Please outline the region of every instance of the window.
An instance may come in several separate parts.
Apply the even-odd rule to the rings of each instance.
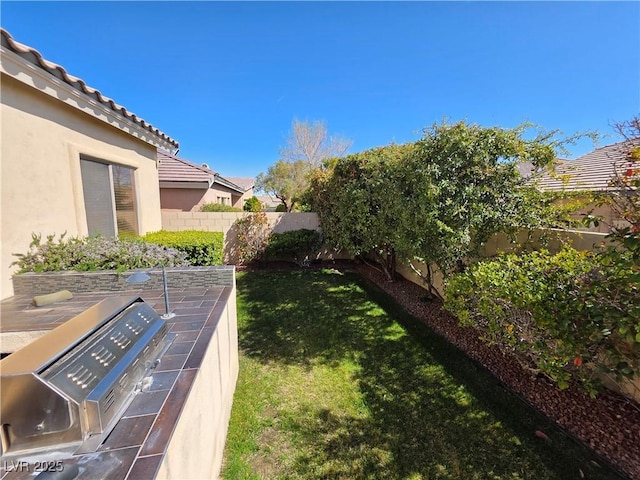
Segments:
[[[118,165],[107,164],[92,160],[80,158],[83,191],[89,235],[101,234],[105,236],[128,235],[138,235],[137,212],[135,198],[134,169]]]
[[[224,205],[226,205],[228,201],[228,198],[226,197],[222,197],[218,196],[217,199],[217,203]]]

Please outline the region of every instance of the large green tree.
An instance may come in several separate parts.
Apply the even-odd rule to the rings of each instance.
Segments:
[[[316,176],[312,187],[315,210],[319,213],[326,237],[335,246],[360,255],[373,253],[389,277],[393,277],[397,257],[410,261],[419,260],[427,265],[436,264],[444,274],[463,269],[466,260],[473,256],[490,236],[498,232],[513,231],[522,226],[535,227],[546,225],[553,210],[546,207],[540,194],[528,185],[517,169],[520,162],[527,162],[538,168],[552,165],[558,144],[552,135],[546,134],[530,139],[525,139],[526,125],[513,129],[487,128],[460,122],[453,124],[439,124],[426,129],[422,138],[414,144],[394,145],[370,150],[338,160],[333,169]],[[429,266],[425,272],[415,268],[423,277],[433,293],[431,271]]]
[[[338,159],[332,169],[320,172],[314,177],[311,188],[313,208],[319,215],[322,227],[328,242],[355,255],[362,256],[372,254],[390,280],[395,274],[397,251],[400,242],[399,212],[403,209],[405,200],[398,190],[401,188],[400,165],[413,148],[411,144],[405,145],[392,145],[372,149]]]
[[[282,160],[278,160],[275,164],[269,167],[267,172],[259,174],[256,179],[256,188],[266,192],[274,196],[281,201],[287,212],[292,211],[300,197],[308,187],[308,177],[311,172],[311,167],[307,162],[300,160],[293,162]]]
[[[602,204],[609,205],[627,222],[612,227],[607,239],[612,243],[601,245],[592,252],[579,252],[568,246],[555,255],[543,250],[521,255],[506,255],[476,264],[464,273],[452,276],[447,286],[446,307],[459,317],[462,324],[480,327],[484,332],[483,338],[491,344],[516,353],[524,362],[553,378],[561,388],[568,386],[570,377],[577,379],[594,395],[602,373],[619,381],[623,378],[632,379],[640,374],[640,119],[634,116],[631,120],[615,124],[614,129],[626,139],[617,145],[617,159],[611,172],[610,190],[599,197]]]
[[[518,164],[526,162],[537,168],[551,166],[555,158],[554,145],[547,136],[527,140],[523,136],[526,126],[509,129],[494,127],[488,128],[459,122],[454,124],[438,124],[426,129],[422,138],[416,144],[414,153],[402,165],[403,190],[407,196],[405,206],[401,213],[401,236],[406,239],[406,250],[410,257],[416,257],[428,264],[435,263],[443,273],[461,269],[465,259],[473,256],[482,245],[495,233],[515,230],[522,226],[539,226],[545,223],[537,204],[541,199],[518,171]]]

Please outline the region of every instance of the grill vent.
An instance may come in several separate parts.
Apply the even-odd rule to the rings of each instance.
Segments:
[[[126,323],[126,327],[134,333],[134,335],[138,335],[142,332],[144,331],[144,327],[137,325],[133,322],[128,322],[130,323]]]
[[[78,365],[75,369],[67,374],[67,377],[71,379],[75,384],[84,389],[93,384],[96,379],[98,378],[96,374],[92,373],[89,369],[83,365]]]
[[[131,340],[125,335],[121,332],[117,332],[110,336],[110,340],[112,340],[119,348],[124,349],[130,344],[131,344]]]
[[[105,367],[107,367],[111,361],[117,357],[104,346],[100,346],[91,353],[91,357],[95,358],[99,363]]]
[[[110,408],[111,408],[115,401],[115,394],[113,389],[111,389],[105,397],[102,410],[103,414],[108,412]]]

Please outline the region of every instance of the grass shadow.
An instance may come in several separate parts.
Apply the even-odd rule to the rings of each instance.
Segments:
[[[502,387],[495,377],[412,316],[387,295],[357,275],[307,271],[301,272],[255,272],[238,276],[239,328],[240,344],[243,354],[265,365],[284,368],[301,365],[309,371],[320,367],[337,368],[346,364],[353,365],[350,380],[363,405],[352,410],[304,402],[292,405],[281,425],[290,433],[296,453],[286,472],[272,478],[409,478],[472,479],[577,478],[604,479],[623,478],[610,469],[594,467],[592,453],[563,434],[550,421]],[[553,442],[544,441],[534,435],[535,430],[543,430],[553,437]]]

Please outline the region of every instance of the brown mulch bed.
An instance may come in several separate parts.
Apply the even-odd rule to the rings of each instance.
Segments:
[[[561,391],[545,377],[536,376],[521,367],[515,358],[483,343],[479,340],[477,331],[471,328],[461,328],[454,317],[443,309],[441,302],[426,299],[425,290],[418,285],[400,277],[394,282],[389,282],[382,273],[364,264],[348,261],[336,261],[310,265],[310,269],[331,268],[356,271],[386,292],[414,316],[462,350],[470,357],[484,366],[508,388],[614,466],[634,480],[640,480],[640,404],[605,388],[595,399],[590,397],[575,385]],[[265,264],[255,267],[240,267],[239,270],[299,270],[298,266],[292,263],[278,262]]]

